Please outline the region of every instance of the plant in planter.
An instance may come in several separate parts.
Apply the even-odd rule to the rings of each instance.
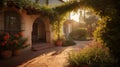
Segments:
[[[27,39],[23,37],[22,32],[18,32],[20,33],[17,33],[13,35],[11,35],[12,48],[13,54],[14,55],[19,55],[21,49],[27,47],[29,45],[26,45],[26,43]]]
[[[5,33],[1,35],[0,36],[0,51],[2,58],[8,58],[12,56],[12,46],[11,48],[12,45],[10,41],[10,34],[9,33]]]
[[[57,22],[57,27],[58,25],[57,30],[57,40],[55,41],[55,45],[58,46],[62,46],[63,44],[64,38],[65,40],[64,36],[60,36],[61,31],[60,30],[60,17]]]
[[[56,46],[62,46],[64,41],[64,39],[60,38],[58,38],[55,43]]]
[[[17,32],[19,33],[13,34],[5,33],[1,35],[0,36],[0,49],[1,57],[3,54],[3,56],[8,54],[2,52],[6,52],[7,50],[7,53],[12,55],[13,52],[13,55],[18,55],[19,54],[19,50],[23,48],[28,46],[29,45],[25,45],[27,40],[28,39],[24,38],[23,39],[22,32]],[[11,50],[11,54],[10,52]],[[9,52],[8,53],[8,51],[9,51]],[[17,53],[16,54],[16,52],[17,52]],[[10,57],[10,56],[9,55],[9,57]]]
[[[56,41],[55,40],[55,45],[58,46],[62,46],[65,40],[64,36],[62,36],[58,35],[58,37]],[[59,34],[59,33],[58,32],[58,34]]]

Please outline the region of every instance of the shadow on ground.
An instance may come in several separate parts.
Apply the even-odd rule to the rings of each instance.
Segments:
[[[75,41],[76,43],[76,45],[68,47],[55,47],[55,46],[44,49],[40,49],[38,48],[42,46],[36,46],[36,47],[33,52],[32,50],[27,50],[23,52],[18,56],[14,56],[14,57],[8,59],[0,60],[0,67],[64,67],[62,66],[66,64],[66,58],[69,52],[74,51],[72,50],[78,51],[82,48],[86,46],[87,45],[89,45],[90,41]]]
[[[41,50],[36,51],[28,50],[24,52],[22,52],[19,56],[15,56],[11,58],[7,59],[0,59],[0,67],[16,67],[25,63],[33,59],[38,57],[49,53],[50,52],[52,52],[51,56],[53,56],[59,54],[67,48],[65,47],[52,47],[52,48]]]

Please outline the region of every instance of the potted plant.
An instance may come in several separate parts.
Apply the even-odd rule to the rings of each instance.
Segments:
[[[12,47],[11,49],[12,44],[10,42],[10,37],[9,33],[5,33],[1,35],[0,36],[0,53],[2,58],[10,58],[12,55]]]
[[[55,45],[58,46],[62,46],[65,39],[64,36],[60,36],[60,33],[58,33],[58,37],[56,41],[55,40]]]
[[[58,22],[57,27],[58,25],[57,30],[57,40],[55,41],[55,45],[58,46],[62,46],[63,45],[64,37],[62,36],[60,36],[60,17],[57,22]]]
[[[64,39],[60,38],[58,38],[55,43],[56,46],[62,46],[63,44]]]
[[[11,41],[13,45],[12,44],[13,48],[12,46],[13,55],[15,56],[20,54],[21,49],[27,46],[26,43],[27,39],[23,37],[22,32],[19,32],[13,35],[11,35]]]
[[[27,39],[23,37],[22,32],[17,32],[19,33],[13,34],[5,33],[1,35],[0,36],[0,52],[2,57],[4,58],[11,57],[13,55],[19,55],[20,54],[20,50],[23,48],[28,46],[29,45],[25,45],[27,40]]]

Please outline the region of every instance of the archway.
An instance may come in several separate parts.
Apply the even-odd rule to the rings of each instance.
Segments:
[[[40,43],[45,43],[46,41],[46,32],[45,29],[46,31],[45,26],[44,20],[43,22],[40,18],[37,18],[33,24],[32,38],[32,42],[33,44]]]

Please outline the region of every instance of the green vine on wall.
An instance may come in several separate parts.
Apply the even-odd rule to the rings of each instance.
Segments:
[[[62,22],[64,19],[66,15],[67,17],[67,13],[69,13],[71,11],[79,9],[81,4],[79,4],[81,3],[76,1],[66,2],[59,6],[53,8],[46,6],[48,5],[44,6],[41,6],[39,3],[33,2],[30,0],[1,0],[1,1],[3,4],[3,6],[8,6],[12,4],[15,6],[19,7],[21,9],[26,9],[27,10],[29,14],[36,14],[34,13],[38,14],[43,15],[41,16],[48,17],[50,21],[50,22],[53,26],[54,27],[54,31],[55,31],[57,35],[58,33],[58,39],[60,37],[61,27],[61,26],[63,22]]]
[[[97,34],[99,36],[95,37],[99,39],[103,42],[105,42],[102,44],[106,44],[111,50],[111,55],[112,53],[117,60],[118,58],[118,62],[119,66],[117,67],[120,67],[120,46],[119,42],[120,38],[120,9],[119,4],[120,6],[120,1],[118,0],[76,0],[69,2],[67,2],[60,6],[58,6],[54,8],[47,8],[42,6],[38,3],[31,2],[30,0],[10,0],[15,2],[14,4],[20,7],[21,8],[26,8],[30,7],[30,9],[32,9],[38,13],[49,18],[51,23],[51,24],[58,23],[58,19],[60,24],[62,20],[66,14],[68,12],[79,9],[79,8],[83,8],[85,7],[94,9],[96,13],[100,15],[102,17],[107,17],[109,18],[105,21],[100,23],[100,29],[98,29]],[[0,0],[0,6],[2,7],[7,4],[7,1],[9,0]],[[106,27],[101,27],[101,26],[105,26]]]
[[[44,6],[46,5],[43,6],[38,3],[34,2],[33,2],[30,0],[1,0],[2,5],[1,6],[5,5],[3,6],[5,6],[11,2],[13,2],[11,3],[19,7],[20,8],[24,9],[28,8],[29,11],[29,9],[33,9],[33,10],[37,12],[35,13],[40,13],[40,14],[49,18],[51,22],[52,23],[53,23],[59,20],[61,21],[64,17],[65,16],[67,15],[65,14],[71,11],[79,9],[82,4],[83,3],[75,1],[67,2],[66,2],[59,6],[53,8],[46,6],[48,5]]]

